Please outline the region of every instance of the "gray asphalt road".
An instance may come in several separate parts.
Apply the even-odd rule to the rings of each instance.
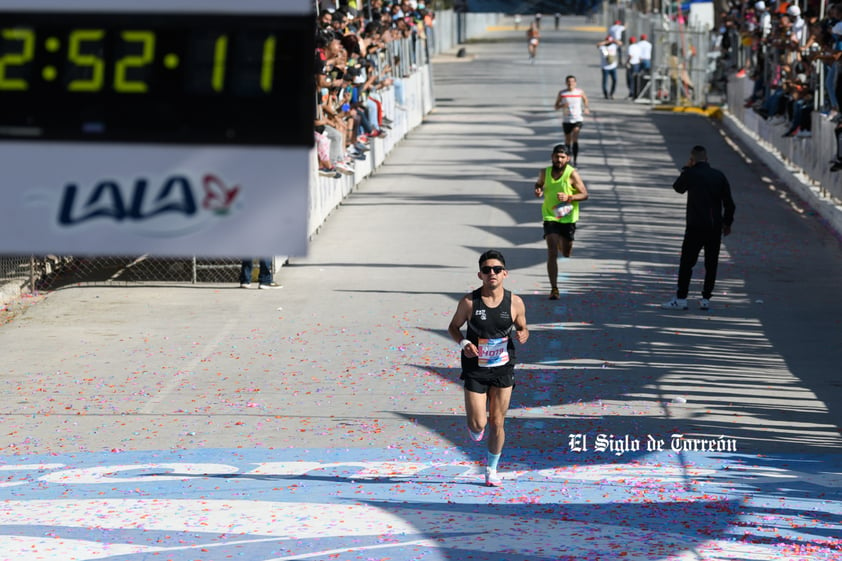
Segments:
[[[410,135],[383,166],[329,218],[304,259],[296,259],[280,273],[281,291],[244,291],[232,286],[82,286],[58,290],[0,331],[6,401],[0,446],[7,451],[226,446],[247,442],[273,446],[379,446],[403,438],[425,445],[445,445],[462,438],[462,408],[456,350],[444,331],[458,296],[476,285],[476,257],[486,248],[502,249],[512,266],[508,286],[524,297],[534,334],[521,351],[523,370],[510,421],[509,439],[520,446],[549,447],[579,425],[616,433],[673,431],[738,438],[742,450],[829,450],[840,446],[839,366],[842,356],[838,287],[842,272],[840,242],[812,213],[705,117],[656,111],[622,100],[626,86],[619,84],[615,101],[601,99],[594,31],[546,32],[536,63],[529,65],[519,32],[498,32],[468,46],[469,57],[441,56],[435,65],[437,106],[424,125]],[[726,239],[712,312],[668,313],[656,307],[673,293],[685,201],[670,186],[691,145],[708,145],[713,165],[728,172],[738,207],[733,235]],[[575,73],[595,108],[581,135],[580,171],[592,194],[584,206],[573,259],[561,261],[563,299],[549,303],[538,202],[531,197],[531,185],[561,135],[553,100],[566,74]],[[699,290],[700,267],[692,291]]]

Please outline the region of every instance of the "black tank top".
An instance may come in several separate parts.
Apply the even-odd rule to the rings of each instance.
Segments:
[[[504,290],[504,295],[500,305],[495,308],[489,308],[483,301],[481,295],[481,289],[477,289],[472,292],[472,310],[467,329],[467,338],[479,348],[480,356],[469,358],[462,354],[462,365],[463,371],[476,372],[488,372],[491,368],[508,365],[513,365],[515,361],[515,347],[511,336],[514,326],[511,307],[512,293],[508,290]]]

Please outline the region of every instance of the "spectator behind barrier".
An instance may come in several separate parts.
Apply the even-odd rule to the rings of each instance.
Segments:
[[[775,2],[771,11],[765,1],[761,0],[751,5],[732,5],[721,28],[728,38],[722,37],[721,50],[731,68],[737,68],[736,78],[749,77],[754,83],[751,93],[744,104],[774,123],[786,124],[783,137],[810,136],[814,107],[836,124],[836,151],[830,170],[835,172],[842,169],[842,116],[840,109],[842,90],[842,4],[829,4],[823,18],[809,10],[803,12],[796,3]],[[736,40],[733,30],[739,29],[740,39]],[[819,84],[822,73],[825,81]]]
[[[331,8],[319,13],[317,25],[315,60],[316,67],[315,78],[316,113],[313,121],[320,175],[335,178],[354,173],[354,162],[366,159],[365,152],[369,150],[370,138],[385,136],[394,119],[386,105],[384,94],[393,90],[396,110],[405,110],[402,79],[416,68],[419,52],[416,40],[426,38],[425,24],[433,22],[433,16],[424,3],[408,0],[385,3],[381,0],[371,0],[370,9],[358,9],[358,3],[330,3]]]

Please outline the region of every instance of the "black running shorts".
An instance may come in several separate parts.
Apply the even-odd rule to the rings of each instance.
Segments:
[[[544,238],[551,234],[556,234],[569,240],[574,242],[576,227],[576,223],[564,223],[553,221],[544,221],[543,224]]]
[[[508,364],[501,366],[487,369],[481,373],[470,373],[463,372],[460,377],[464,382],[465,389],[472,392],[484,394],[487,393],[489,387],[493,387],[506,388],[515,386],[514,373],[514,364]]]
[[[579,121],[579,122],[562,122],[563,131],[565,134],[569,134],[575,129],[581,129],[584,122]]]

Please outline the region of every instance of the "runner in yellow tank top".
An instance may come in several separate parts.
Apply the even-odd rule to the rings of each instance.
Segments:
[[[576,227],[579,216],[579,203],[589,198],[588,192],[578,172],[570,163],[570,148],[564,144],[554,146],[552,154],[552,166],[542,169],[535,184],[535,196],[544,199],[542,207],[543,229],[548,251],[547,262],[547,269],[551,287],[550,298],[554,300],[560,298],[557,284],[558,270],[557,262],[559,250],[564,257],[571,257]]]

